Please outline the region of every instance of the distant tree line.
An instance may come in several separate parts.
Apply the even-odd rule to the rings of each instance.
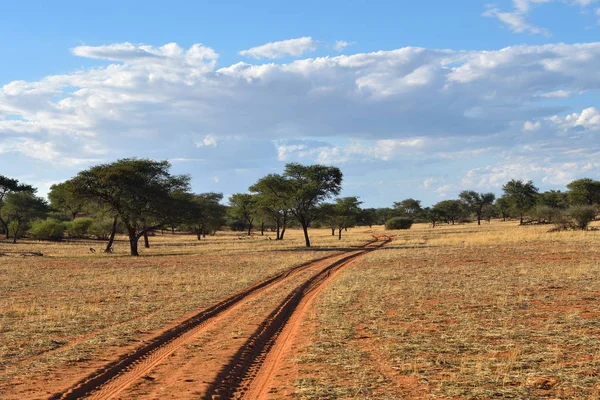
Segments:
[[[390,208],[362,208],[358,197],[337,197],[341,191],[343,174],[336,166],[287,164],[281,174],[270,174],[260,179],[245,192],[230,195],[227,205],[222,204],[223,193],[192,193],[189,175],[171,175],[169,162],[132,158],[95,166],[80,172],[74,178],[52,186],[48,195],[49,202],[38,196],[36,188],[0,174],[0,231],[5,239],[14,241],[24,235],[41,240],[62,240],[66,232],[70,238],[89,238],[107,241],[105,251],[111,252],[117,232],[128,236],[131,256],[139,255],[138,244],[143,237],[145,247],[150,247],[150,237],[158,231],[185,232],[196,234],[198,240],[224,227],[250,235],[257,232],[273,231],[277,240],[283,240],[288,227],[297,227],[303,231],[306,246],[311,247],[309,227],[331,228],[331,234],[340,238],[349,227],[380,225],[402,229],[410,228],[413,222],[428,222],[434,227],[440,223],[451,224],[470,221],[480,224],[493,218],[518,218],[520,224],[539,223],[554,223],[557,229],[585,229],[596,216],[600,205],[600,181],[584,178],[569,183],[565,192],[554,190],[542,192],[530,181],[511,180],[503,186],[503,195],[498,198],[492,193],[482,193],[471,190],[462,191],[456,199],[443,200],[429,207],[423,207],[421,201],[411,198],[396,202]]]

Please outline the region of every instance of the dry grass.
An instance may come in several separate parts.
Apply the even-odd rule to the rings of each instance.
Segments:
[[[198,242],[192,235],[158,235],[151,238],[151,249],[142,249],[140,258],[128,258],[126,238],[119,238],[115,254],[106,255],[101,252],[102,242],[78,241],[55,244],[23,241],[16,245],[0,242],[0,303],[0,395],[9,393],[12,384],[26,380],[31,376],[42,376],[69,368],[85,365],[89,362],[101,363],[171,322],[266,277],[304,262],[338,252],[343,248],[364,243],[372,238],[366,229],[357,228],[350,231],[341,242],[323,230],[312,230],[313,248],[305,250],[301,231],[288,229],[286,240],[279,242],[259,236],[249,239],[234,233],[221,233]],[[20,252],[38,251],[44,253],[44,257],[22,257]],[[90,254],[89,247],[94,247],[98,253]]]
[[[301,373],[296,385],[296,396],[305,399],[366,398],[424,398],[486,399],[491,398],[557,398],[600,399],[600,231],[547,233],[548,226],[518,227],[513,222],[430,228],[422,224],[400,234],[395,242],[386,249],[373,253],[343,272],[321,295],[310,324],[310,344],[305,347],[297,360]]]

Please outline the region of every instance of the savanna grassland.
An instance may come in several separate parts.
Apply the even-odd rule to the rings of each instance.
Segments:
[[[42,398],[69,384],[122,353],[134,348],[157,332],[200,308],[205,307],[232,293],[274,274],[305,262],[340,252],[373,239],[367,228],[350,230],[341,242],[324,229],[311,232],[315,247],[305,250],[301,231],[288,229],[284,241],[268,240],[272,233],[247,237],[243,234],[224,232],[198,240],[192,235],[159,234],[150,238],[151,248],[142,250],[141,258],[128,257],[128,244],[125,237],[118,238],[113,255],[102,253],[103,242],[93,241],[70,241],[55,243],[22,240],[16,245],[0,241],[0,369],[0,397],[23,398],[29,387],[37,388],[30,396]],[[43,257],[21,255],[29,252],[43,252]],[[97,252],[91,255],[90,247]]]
[[[496,220],[491,223],[431,226],[417,223],[410,230],[386,231],[381,227],[349,229],[340,241],[327,230],[311,229],[314,248],[303,248],[302,231],[289,229],[284,242],[226,232],[197,241],[193,235],[159,234],[150,238],[151,249],[142,249],[142,257],[128,257],[126,238],[120,238],[114,254],[103,255],[99,241],[77,241],[52,244],[24,240],[16,245],[0,242],[0,388],[0,398],[45,398],[70,386],[94,370],[132,350],[189,315],[270,276],[312,260],[351,251],[377,237],[393,236],[393,241],[363,254],[333,273],[317,287],[296,323],[299,331],[290,334],[273,371],[267,398],[330,399],[421,399],[555,398],[600,399],[600,232],[593,230],[548,233],[548,225],[526,226]],[[214,378],[201,375],[213,367],[215,375],[285,296],[326,264],[315,265],[256,295],[186,343],[135,383],[123,387],[119,398],[201,398]],[[44,257],[22,256],[21,252],[44,252]]]
[[[324,289],[304,329],[306,338],[295,359],[297,373],[295,396],[301,399],[349,398],[362,399],[456,399],[525,398],[600,399],[600,233],[596,231],[577,231],[548,233],[548,226],[518,226],[512,222],[475,225],[440,226],[434,229],[424,225],[416,225],[409,231],[402,231],[388,247],[370,254],[341,272],[338,278]]]

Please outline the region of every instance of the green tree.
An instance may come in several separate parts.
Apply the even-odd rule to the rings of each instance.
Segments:
[[[453,225],[464,213],[463,203],[458,200],[444,200],[434,205],[434,209],[445,219],[446,223],[450,223]]]
[[[7,194],[11,193],[27,191],[33,194],[36,192],[36,189],[29,185],[19,183],[17,179],[10,178],[0,174],[0,224],[3,230],[6,239],[9,239],[9,232],[8,223],[11,222],[4,217],[2,217],[1,211],[4,205],[4,199]]]
[[[290,189],[289,196],[289,204],[291,213],[294,215],[302,227],[304,234],[306,247],[310,247],[311,243],[308,233],[308,228],[313,220],[318,217],[319,206],[323,201],[332,196],[338,195],[341,190],[341,185],[343,176],[340,168],[320,165],[314,165],[306,166],[296,163],[288,163],[285,168],[284,177],[287,181]]]
[[[229,211],[231,215],[246,222],[248,230],[246,234],[250,235],[253,227],[253,223],[258,213],[257,200],[259,199],[255,195],[244,193],[230,195],[229,202]]]
[[[583,178],[570,182],[567,186],[568,190],[568,194],[571,204],[576,205],[591,205],[600,204],[600,182],[589,178]]]
[[[189,187],[189,177],[184,175],[173,175],[169,173],[170,165],[169,161],[157,161],[146,159],[134,159],[122,159],[110,164],[101,164],[79,173],[72,181],[76,194],[86,200],[95,202],[111,210],[122,222],[125,226],[129,237],[130,251],[131,256],[138,256],[138,242],[141,237],[171,221],[178,212],[181,200],[176,199],[172,194],[181,191],[187,191]]]
[[[566,209],[569,204],[568,194],[559,190],[550,190],[538,194],[537,200],[537,204],[544,206],[550,207],[556,209]]]
[[[333,211],[337,225],[338,233],[338,239],[341,240],[342,236],[342,230],[343,230],[355,225],[358,217],[361,211],[360,205],[362,202],[358,200],[358,197],[351,196],[353,197],[345,197],[336,199]]]
[[[257,205],[262,214],[266,216],[276,227],[276,240],[283,240],[290,212],[289,205],[291,197],[291,188],[287,180],[282,175],[276,174],[270,174],[258,180],[249,190],[257,195]]]
[[[481,225],[481,220],[484,208],[485,207],[494,203],[495,197],[494,193],[478,193],[474,191],[463,191],[459,194],[459,198],[463,203],[468,211],[476,214],[477,220],[478,225]]]
[[[421,204],[421,200],[416,200],[412,198],[408,198],[399,202],[394,202],[393,207],[397,212],[398,216],[406,217],[414,220],[420,217],[423,210]]]
[[[496,209],[503,219],[505,222],[508,217],[510,217],[510,210],[511,206],[510,203],[506,197],[501,197],[496,200],[495,205]]]
[[[76,219],[76,215],[84,209],[85,203],[85,199],[75,193],[73,183],[69,180],[59,184],[52,185],[48,194],[48,197],[52,208],[68,213],[72,220]]]
[[[220,203],[224,197],[222,193],[209,192],[199,194],[183,193],[178,196],[185,196],[186,207],[181,210],[184,215],[183,220],[184,224],[190,227],[193,232],[197,235],[197,239],[201,241],[201,237],[205,237],[207,232],[214,232],[225,223],[226,207]]]
[[[13,240],[15,244],[19,235],[25,230],[29,223],[36,219],[45,217],[48,212],[48,206],[45,200],[37,196],[31,191],[27,190],[25,191],[12,192],[5,195],[3,200],[4,204],[1,211],[3,219],[11,221]]]
[[[533,182],[531,180],[526,182],[512,179],[503,186],[504,196],[510,204],[512,209],[520,216],[520,224],[523,224],[524,214],[532,208],[535,204],[538,192],[538,188],[534,186]]]

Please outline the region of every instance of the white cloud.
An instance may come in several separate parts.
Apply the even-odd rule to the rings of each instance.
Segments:
[[[583,109],[580,113],[572,113],[563,117],[555,116],[550,119],[556,126],[566,130],[576,128],[583,129],[589,131],[600,131],[600,110],[594,107]]]
[[[178,171],[192,172],[208,182],[218,174],[225,192],[230,184],[256,179],[255,168],[265,168],[268,174],[282,161],[338,163],[358,176],[365,171],[393,170],[395,174],[421,173],[408,189],[418,189],[428,177],[450,174],[444,181],[429,184],[446,186],[439,193],[452,194],[461,184],[463,165],[487,167],[472,174],[472,183],[498,182],[518,169],[501,166],[514,165],[525,169],[529,164],[516,156],[537,157],[531,164],[554,169],[536,170],[540,181],[555,182],[550,173],[577,162],[568,177],[579,174],[600,155],[597,134],[600,124],[596,107],[568,111],[567,94],[593,93],[600,89],[600,43],[513,46],[497,50],[473,51],[412,48],[304,59],[286,63],[233,64],[217,67],[218,53],[199,44],[184,50],[173,44],[159,47],[123,44],[73,49],[75,54],[112,59],[111,65],[85,68],[69,74],[51,75],[35,82],[15,81],[0,87],[0,150],[2,158],[54,167],[83,166],[95,161],[134,156],[173,160]],[[249,173],[238,175],[240,182],[231,179],[233,168]],[[503,173],[497,181],[491,177]]]
[[[272,42],[245,50],[239,52],[240,55],[250,57],[257,59],[266,58],[275,59],[287,56],[292,56],[297,57],[302,55],[307,52],[311,52],[316,50],[319,44],[318,42],[309,37],[302,37],[300,38]]]
[[[539,121],[526,121],[523,126],[523,130],[527,132],[532,132],[540,129],[541,127],[541,122]]]
[[[333,47],[336,51],[341,52],[343,49],[352,45],[356,43],[352,42],[348,42],[343,40],[339,40],[337,41],[336,41]]]
[[[202,140],[195,143],[197,147],[216,147],[217,145],[217,139],[212,135],[206,135]]]
[[[512,32],[519,33],[541,34],[548,37],[551,35],[547,29],[533,25],[526,19],[531,10],[533,4],[542,4],[554,2],[558,2],[558,0],[513,0],[513,4],[514,10],[509,12],[501,10],[492,6],[485,11],[482,15],[486,17],[492,17],[497,19],[508,27]],[[560,2],[571,5],[576,5],[585,8],[598,0],[560,0]]]
[[[550,36],[550,32],[546,29],[532,25],[526,19],[525,15],[518,11],[516,12],[503,12],[496,8],[492,8],[484,12],[482,16],[489,17],[494,17],[507,26],[512,32],[519,33],[541,34],[545,36]]]

